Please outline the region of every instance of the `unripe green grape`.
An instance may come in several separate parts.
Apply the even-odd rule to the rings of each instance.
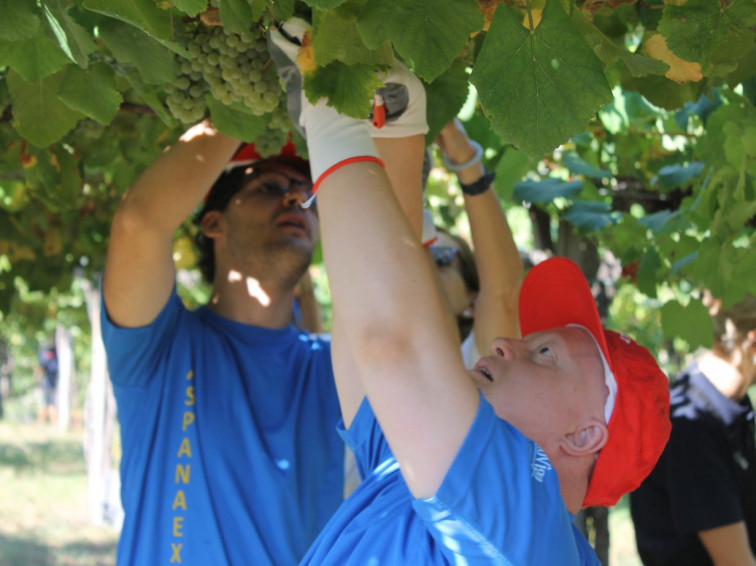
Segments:
[[[191,84],[191,83],[188,77],[182,76],[177,79],[176,78],[175,84],[178,89],[183,90],[188,89]]]

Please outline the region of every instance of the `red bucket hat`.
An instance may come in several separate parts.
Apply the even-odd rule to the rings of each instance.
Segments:
[[[582,507],[614,505],[625,494],[637,488],[655,466],[669,438],[670,430],[668,380],[649,351],[626,336],[603,328],[589,285],[578,266],[567,258],[550,258],[531,269],[523,282],[519,300],[519,314],[522,335],[568,325],[579,325],[588,330],[596,341],[604,361],[606,382],[610,390],[606,409],[608,441],[598,454]]]

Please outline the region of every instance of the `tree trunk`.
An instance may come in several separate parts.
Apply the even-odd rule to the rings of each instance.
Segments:
[[[112,501],[109,495],[109,487],[112,474],[111,467],[111,447],[115,416],[115,406],[109,384],[104,346],[102,341],[100,320],[101,306],[99,285],[93,285],[91,281],[84,281],[82,286],[85,293],[92,335],[91,373],[87,393],[85,416],[85,455],[87,462],[91,521],[100,524],[106,522],[111,514]]]
[[[73,340],[70,330],[58,322],[56,329],[55,338],[55,344],[58,361],[58,378],[56,390],[57,426],[59,432],[64,432],[69,429],[71,414],[71,389],[74,369]]]

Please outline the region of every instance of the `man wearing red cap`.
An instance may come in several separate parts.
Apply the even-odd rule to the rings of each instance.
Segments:
[[[103,286],[103,336],[120,419],[123,451],[121,496],[126,514],[118,549],[118,564],[148,565],[296,564],[343,498],[344,448],[334,428],[339,412],[327,340],[298,331],[291,324],[295,288],[310,263],[318,229],[317,213],[300,208],[312,189],[307,163],[286,150],[274,158],[260,159],[249,145],[237,154],[240,143],[217,132],[208,122],[191,129],[142,174],[125,196],[114,218]],[[172,245],[174,231],[205,198],[195,222],[199,225],[203,275],[213,284],[210,304],[190,313],[176,295]]]
[[[669,435],[667,380],[650,354],[627,337],[603,329],[587,282],[573,262],[557,257],[534,268],[523,283],[519,308],[523,340],[498,338],[472,371],[465,369],[451,329],[446,325],[442,299],[421,245],[401,210],[366,124],[341,115],[322,101],[313,106],[303,98],[300,122],[306,133],[313,178],[317,187],[324,251],[334,305],[333,357],[344,427],[341,434],[354,451],[364,480],[327,525],[302,562],[306,564],[500,564],[537,565],[598,564],[596,556],[572,522],[580,506],[613,504],[625,493],[637,486],[654,465]],[[423,144],[423,136],[413,136],[410,143]],[[409,92],[422,88],[416,78]]]

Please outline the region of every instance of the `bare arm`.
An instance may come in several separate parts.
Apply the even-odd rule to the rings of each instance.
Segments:
[[[340,350],[346,346],[355,360],[357,371],[337,379],[359,378],[412,493],[417,497],[429,496],[437,491],[473,420],[478,406],[478,392],[464,370],[454,338],[445,323],[440,294],[435,286],[431,267],[418,240],[392,192],[385,171],[374,163],[354,163],[338,169],[322,182],[319,197],[324,253],[339,326],[334,328],[336,376],[341,373]],[[357,410],[353,405],[341,406],[346,419]]]
[[[519,338],[518,303],[519,290],[523,272],[522,263],[504,212],[493,187],[482,193],[472,196],[464,195],[466,210],[468,214],[480,283],[480,291],[476,300],[473,327],[478,351],[483,353],[488,351],[494,338],[501,336]],[[476,153],[464,129],[457,119],[445,126],[437,142],[452,163],[465,163]],[[477,163],[457,172],[460,183],[471,184],[481,178],[485,172],[482,164]]]
[[[756,566],[756,560],[751,551],[745,523],[741,522],[717,528],[699,532],[698,535],[715,566]]]
[[[144,171],[124,197],[113,219],[104,278],[104,296],[109,315],[116,324],[128,327],[142,326],[150,323],[165,305],[174,283],[174,268],[172,258],[173,233],[203,198],[239,145],[238,141],[218,133],[209,123],[203,122],[190,129],[168,151],[163,154]]]

